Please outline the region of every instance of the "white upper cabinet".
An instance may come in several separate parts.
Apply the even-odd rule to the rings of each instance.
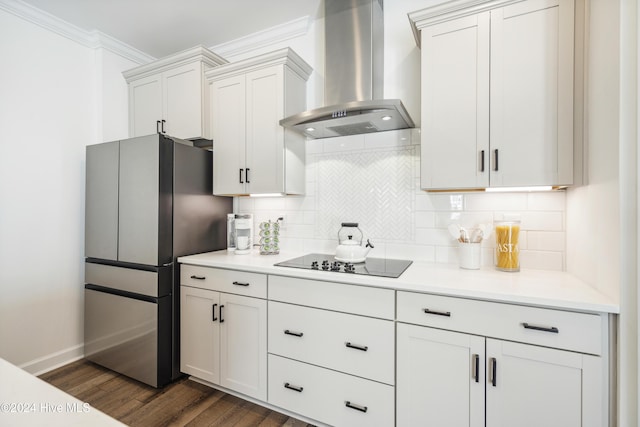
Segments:
[[[205,89],[204,80],[204,72],[209,69],[228,62],[203,47],[196,47],[127,71],[123,73],[129,86],[129,136],[133,137],[157,133],[163,133],[185,139],[211,138],[208,119],[209,113],[208,93]]]
[[[306,110],[306,82],[311,72],[311,67],[289,48],[212,69],[205,74],[209,85],[211,112],[211,126],[214,150],[213,192],[217,195],[263,194],[268,193],[291,194],[303,194],[305,181],[304,169],[305,139],[302,135],[282,127],[278,123],[283,117]]]
[[[421,188],[426,189],[472,189],[476,188],[549,185],[571,185],[573,181],[573,143],[574,0],[504,0],[477,5],[473,2],[451,2],[409,14],[422,49],[421,93],[422,119]]]

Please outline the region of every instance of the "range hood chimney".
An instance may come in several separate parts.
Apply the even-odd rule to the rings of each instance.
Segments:
[[[279,122],[284,127],[293,129],[313,139],[384,131],[414,127],[414,123],[399,99],[383,99],[384,40],[383,25],[383,0],[324,0],[325,8],[325,107],[307,111],[283,119]]]

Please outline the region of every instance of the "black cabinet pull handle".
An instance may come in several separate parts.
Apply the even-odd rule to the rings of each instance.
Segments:
[[[233,285],[244,286],[246,287],[250,285],[250,283],[246,283],[234,281],[235,282],[232,282]]]
[[[164,124],[167,122],[165,120],[161,120],[161,130],[164,135],[166,132],[164,128]]]
[[[216,321],[218,320],[215,315],[215,310],[218,304],[213,304],[212,307],[212,321]]]
[[[481,150],[481,164],[480,171],[483,172],[485,171],[485,150]]]
[[[301,332],[296,332],[288,330],[286,330],[285,329],[284,334],[298,337],[302,337],[303,335],[303,333]]]
[[[479,361],[480,359],[478,354],[473,354],[472,357],[472,377],[475,381],[477,384],[479,381]]]
[[[490,365],[489,363],[490,371],[490,381],[493,387],[496,387],[497,381],[497,374],[496,370],[497,366],[497,362],[496,358],[490,358]]]
[[[224,322],[223,315],[223,311],[224,305],[220,305],[219,314],[220,319],[220,323],[223,323]]]
[[[494,171],[498,171],[498,164],[499,154],[498,149],[496,149],[494,150],[495,162]]]
[[[284,387],[288,389],[293,390],[297,392],[301,392],[303,391],[303,387],[299,386],[294,386],[287,382],[287,383],[284,384]]]
[[[351,403],[350,401],[345,401],[345,406],[349,408],[353,409],[366,413],[368,410],[369,409],[365,406],[363,406]]]
[[[160,128],[160,120],[157,120],[156,123],[156,131],[159,135],[161,133]]]
[[[351,342],[347,342],[345,343],[346,347],[363,351],[367,352],[366,351],[368,350],[368,346],[361,346],[353,344],[349,343]]]
[[[441,311],[437,311],[431,310],[427,308],[424,308],[423,310],[425,314],[439,315],[440,316],[451,317],[451,312],[445,311],[447,312]]]
[[[244,180],[243,182],[242,177],[244,169],[240,168],[239,171],[239,181],[240,183],[244,183]]]
[[[555,327],[545,327],[541,326],[531,325],[529,323],[523,322],[522,325],[525,329],[529,329],[534,330],[547,332],[554,333],[559,333],[559,329]]]
[[[190,277],[191,279],[200,280],[204,280],[207,278],[204,276],[191,275]]]
[[[245,177],[245,179],[246,183],[250,183],[249,176],[249,174],[250,168],[246,168]]]

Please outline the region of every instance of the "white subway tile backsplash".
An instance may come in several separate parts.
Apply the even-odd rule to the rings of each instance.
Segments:
[[[273,211],[284,210],[285,208],[286,202],[284,197],[261,197],[257,198],[254,198],[254,205],[253,209],[257,211],[261,211],[268,210]]]
[[[435,213],[426,211],[415,211],[415,228],[431,228],[435,227]]]
[[[447,229],[440,229],[435,228],[431,229],[415,229],[415,242],[419,244],[427,245],[440,246],[452,246],[456,244],[456,240],[451,237]]]
[[[390,243],[386,245],[386,253],[384,257],[398,259],[411,259],[416,261],[435,262],[435,246],[412,244],[400,244]]]
[[[254,202],[255,200],[254,198],[246,197],[239,197],[237,198],[238,202],[238,212],[245,213],[255,212]]]
[[[465,195],[465,209],[472,211],[480,211],[484,210],[495,211],[522,211],[527,209],[527,193],[474,193]]]
[[[527,244],[526,249],[533,250],[542,250],[563,252],[565,249],[565,232],[532,231],[526,232],[527,238]]]
[[[448,233],[447,226],[453,222],[469,228],[483,223],[493,225],[494,220],[510,214],[518,215],[522,222],[520,237],[521,268],[563,270],[565,261],[565,231],[566,193],[562,191],[539,193],[431,193],[420,190],[420,162],[419,129],[307,141],[306,195],[268,199],[239,197],[234,201],[238,212],[253,212],[256,225],[261,221],[285,215],[281,233],[281,251],[334,253],[338,243],[337,234],[342,221],[359,222],[365,239],[370,238],[375,247],[369,256],[451,263],[458,263],[457,241]],[[495,238],[492,233],[482,244],[482,266],[492,266]]]
[[[527,195],[528,199],[527,210],[532,211],[565,211],[566,207],[566,195],[565,191],[553,191],[549,192],[532,192]]]
[[[554,212],[532,211],[527,212],[522,212],[521,217],[521,228],[525,230],[548,231],[563,231],[564,226],[563,212]]]

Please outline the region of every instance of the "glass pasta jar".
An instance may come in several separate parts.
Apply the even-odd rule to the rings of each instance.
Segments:
[[[516,272],[520,270],[519,255],[519,243],[520,221],[515,220],[511,221],[500,221],[495,223],[495,235],[496,239],[495,260],[495,265],[498,270],[512,272]]]

